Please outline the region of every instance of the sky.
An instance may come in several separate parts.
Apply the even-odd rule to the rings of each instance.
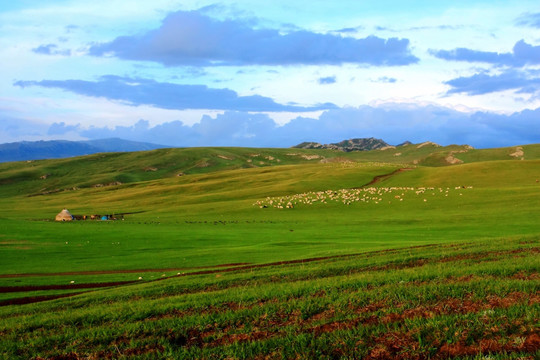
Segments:
[[[536,0],[504,1],[493,0],[367,1],[274,0],[270,1],[140,0],[20,0],[0,2],[0,143],[43,140],[83,140],[115,137],[172,146],[226,146],[289,147],[305,141],[328,143],[354,138],[375,137],[394,145],[404,142],[434,141],[442,145],[465,144],[480,148],[540,143],[540,3]]]

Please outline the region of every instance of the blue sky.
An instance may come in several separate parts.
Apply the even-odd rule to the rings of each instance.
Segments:
[[[0,142],[58,139],[76,140],[115,137],[175,146],[291,146],[304,141],[333,142],[356,137],[379,137],[392,144],[430,140],[444,144],[469,144],[476,147],[507,146],[540,142],[540,6],[537,0],[503,1],[317,1],[193,1],[58,0],[25,0],[0,3]]]

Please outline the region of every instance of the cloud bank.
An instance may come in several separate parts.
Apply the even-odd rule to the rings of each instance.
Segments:
[[[536,65],[540,64],[540,46],[534,46],[527,43],[523,40],[519,40],[514,46],[511,53],[501,53],[480,51],[463,48],[459,48],[452,50],[431,50],[430,53],[438,58],[451,61],[478,62],[491,64],[499,66],[522,67],[526,65]]]
[[[116,137],[137,141],[151,142],[173,146],[236,146],[259,147],[289,147],[305,141],[314,141],[326,143],[357,137],[372,137],[381,138],[392,144],[397,144],[407,140],[414,142],[433,141],[445,145],[454,143],[469,144],[476,147],[495,147],[534,143],[540,143],[540,127],[537,122],[540,117],[540,109],[524,111],[510,115],[503,115],[486,112],[464,113],[448,108],[437,106],[393,105],[379,107],[364,106],[356,108],[334,109],[326,111],[318,118],[298,117],[280,127],[269,115],[230,111],[213,118],[204,115],[200,122],[192,126],[186,126],[180,121],[174,121],[151,127],[148,121],[141,120],[132,126],[98,127],[82,128],[78,129],[80,136],[91,139]],[[73,131],[75,127],[62,124],[54,124],[54,132],[60,134],[64,127],[66,131]]]
[[[120,36],[110,42],[94,44],[89,48],[89,54],[96,56],[115,56],[121,59],[158,62],[166,66],[266,65],[312,65],[353,63],[377,66],[396,66],[416,63],[420,60],[410,52],[408,39],[389,38],[385,39],[373,35],[360,39],[331,34],[322,34],[304,30],[295,30],[285,33],[275,29],[258,29],[253,27],[251,22],[239,20],[218,20],[205,15],[198,11],[179,11],[170,14],[164,19],[160,27],[140,35]]]
[[[491,75],[487,73],[481,73],[473,75],[469,77],[460,77],[444,83],[452,87],[447,94],[458,93],[465,93],[469,95],[479,95],[501,91],[510,90],[514,90],[518,93],[525,94],[534,94],[540,91],[540,70],[523,71],[509,70],[496,75]]]
[[[130,106],[149,105],[165,109],[183,110],[188,109],[228,110],[247,111],[298,112],[311,111],[335,108],[336,106],[329,103],[308,107],[278,104],[272,99],[258,95],[240,96],[231,89],[219,89],[209,88],[204,85],[187,85],[158,82],[154,80],[107,75],[102,77],[97,81],[67,80],[18,81],[13,84],[20,87],[36,86],[61,89],[82,95],[94,97],[102,97],[110,100],[127,102]]]

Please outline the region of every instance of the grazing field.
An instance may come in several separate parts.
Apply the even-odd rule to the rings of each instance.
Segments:
[[[540,145],[522,146],[516,157],[516,148],[476,150],[455,146],[445,148],[427,144],[379,151],[350,153],[294,149],[164,149],[150,152],[105,154],[69,159],[0,164],[0,306],[0,353],[5,358],[364,358],[368,359],[455,358],[532,359],[540,355],[539,318],[540,180]],[[117,221],[53,222],[54,216],[65,206],[75,215],[114,214]],[[463,162],[440,166],[451,156]]]

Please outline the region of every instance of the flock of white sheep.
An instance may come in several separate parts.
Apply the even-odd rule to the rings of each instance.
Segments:
[[[341,203],[345,205],[350,205],[356,202],[379,204],[385,203],[400,202],[412,194],[417,197],[422,197],[424,202],[428,201],[429,197],[438,195],[447,197],[453,192],[457,193],[461,196],[464,190],[472,189],[472,186],[459,186],[451,188],[419,187],[420,188],[408,187],[372,187],[353,189],[330,190],[314,192],[309,192],[287,196],[273,197],[267,197],[266,199],[257,201],[253,205],[262,208],[290,209],[303,205],[326,204],[333,202]]]

